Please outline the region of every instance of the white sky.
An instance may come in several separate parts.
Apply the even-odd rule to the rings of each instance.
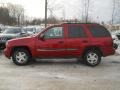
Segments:
[[[62,18],[64,16],[67,18],[77,18],[81,16],[82,10],[82,3],[80,3],[84,0],[49,0],[50,7],[56,7],[54,11],[54,15],[60,18]],[[43,18],[44,18],[44,1],[46,0],[0,0],[0,3],[5,3],[3,2],[7,3],[9,2],[14,4],[18,4],[22,5],[25,9],[25,14],[30,17]],[[100,21],[109,21],[111,18],[112,6],[111,1],[113,0],[92,0],[90,12],[90,16],[95,20]]]

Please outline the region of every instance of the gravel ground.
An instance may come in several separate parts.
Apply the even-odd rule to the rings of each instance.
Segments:
[[[42,60],[38,60],[37,62],[27,66],[17,66],[13,64],[11,60],[6,59],[3,55],[0,55],[0,90],[119,90],[120,88],[120,56],[117,55],[104,58],[103,59],[102,63],[98,66],[93,68],[80,63],[78,64],[76,63],[76,59],[57,59],[50,60],[52,59]]]

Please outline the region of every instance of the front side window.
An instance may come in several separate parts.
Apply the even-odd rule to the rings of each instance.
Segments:
[[[86,35],[82,26],[69,26],[68,32],[69,36],[69,38],[75,38],[86,37]]]
[[[61,27],[54,27],[50,29],[45,32],[45,37],[46,39],[57,38],[63,38],[63,28]]]

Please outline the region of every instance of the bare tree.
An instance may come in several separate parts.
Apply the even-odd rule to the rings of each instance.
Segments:
[[[83,5],[82,8],[83,6],[82,11],[82,21],[86,23],[89,22],[89,19],[90,15],[89,17],[90,10],[92,7],[92,5],[90,5],[94,2],[91,0],[82,0]]]
[[[120,0],[112,0],[113,4],[112,2],[113,6],[112,17],[111,23],[112,21],[112,24],[116,23],[120,23]]]
[[[21,25],[24,18],[24,8],[23,10],[22,6],[18,5],[20,6],[17,5],[16,10],[17,8],[16,15],[18,23],[18,26],[20,26],[20,23]]]
[[[24,8],[20,5],[19,5],[8,3],[8,7],[10,15],[11,16],[16,18],[17,20],[17,24],[19,27],[22,21],[23,23],[24,17]]]
[[[0,24],[5,24],[3,25],[9,24],[9,18],[10,20],[9,13],[9,12],[7,8],[5,7],[0,7]]]
[[[63,6],[60,4],[59,4],[54,0],[48,0],[48,10],[50,14],[49,19],[49,20],[53,21],[55,23],[57,19],[55,13],[56,11],[63,10]],[[54,20],[51,20],[52,18]],[[51,18],[51,19],[50,19],[50,18]]]
[[[83,20],[84,18],[83,22],[84,20],[87,24],[88,21],[89,11],[89,0],[85,0],[83,1],[84,5],[83,3],[84,6],[83,11]]]
[[[113,0],[113,6],[112,17],[112,25],[114,21],[114,17],[115,9],[115,0]]]
[[[64,7],[62,11],[63,21],[65,21],[66,17],[65,9]]]
[[[86,9],[85,7],[86,11],[85,9],[86,13],[85,11],[86,15],[86,20],[85,20],[87,24],[88,20],[89,12],[89,8],[90,0],[86,0]]]

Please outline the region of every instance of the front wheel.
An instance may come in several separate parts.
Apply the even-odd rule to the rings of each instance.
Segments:
[[[101,61],[101,56],[99,52],[97,51],[91,50],[87,52],[86,53],[84,57],[84,59],[87,65],[92,66],[97,66]]]
[[[21,49],[23,48],[19,49],[18,49],[13,52],[12,59],[15,64],[18,65],[22,66],[23,65],[27,65],[30,61],[31,56],[29,52],[25,49]]]

